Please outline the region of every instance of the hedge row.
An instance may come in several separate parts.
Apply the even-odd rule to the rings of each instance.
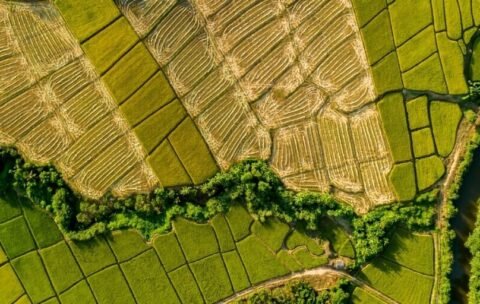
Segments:
[[[318,230],[318,224],[324,216],[341,217],[350,222],[353,228],[353,239],[357,255],[358,263],[363,263],[383,250],[389,241],[391,231],[397,226],[403,224],[412,229],[430,229],[434,222],[436,192],[423,195],[410,204],[395,204],[377,208],[363,216],[356,215],[350,206],[335,201],[331,195],[308,192],[294,192],[285,188],[280,179],[270,168],[266,162],[257,160],[247,160],[231,167],[228,171],[219,173],[202,185],[186,187],[179,189],[167,189],[159,188],[148,194],[140,194],[126,198],[118,198],[108,195],[99,200],[88,200],[74,193],[65,183],[53,166],[37,166],[25,161],[14,149],[0,149],[0,191],[10,191],[15,190],[51,213],[62,231],[70,238],[80,240],[90,239],[97,234],[122,228],[136,228],[147,237],[155,233],[168,231],[171,227],[171,220],[178,215],[197,222],[205,222],[218,213],[225,213],[234,202],[242,202],[254,218],[262,222],[274,216],[287,223],[299,223],[311,230]]]

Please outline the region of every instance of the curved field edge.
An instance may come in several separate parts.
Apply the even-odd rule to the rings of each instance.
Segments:
[[[309,230],[317,230],[319,221],[324,217],[341,218],[351,227],[353,240],[358,262],[361,263],[375,255],[388,244],[389,234],[397,225],[402,224],[415,229],[430,229],[433,225],[437,191],[420,195],[414,202],[389,205],[377,208],[362,216],[356,214],[351,207],[335,200],[328,194],[308,192],[294,192],[285,188],[281,181],[264,161],[248,160],[235,165],[228,171],[219,173],[201,186],[186,187],[179,189],[158,189],[148,194],[140,194],[122,200],[109,195],[97,201],[88,200],[74,193],[63,181],[60,174],[52,167],[38,167],[24,161],[14,149],[0,149],[0,161],[3,165],[0,171],[0,190],[12,189],[28,198],[36,205],[49,211],[64,234],[71,239],[89,239],[98,234],[122,228],[136,228],[147,238],[156,233],[170,231],[172,219],[179,216],[198,222],[204,222],[219,213],[226,213],[232,204],[236,202],[243,204],[251,215],[262,222],[273,216],[287,223],[296,223],[304,226]]]

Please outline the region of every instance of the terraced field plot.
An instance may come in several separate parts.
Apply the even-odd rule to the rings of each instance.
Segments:
[[[179,218],[174,223],[173,232],[155,236],[149,245],[136,231],[119,231],[84,242],[76,242],[65,240],[53,221],[45,212],[32,207],[28,200],[11,195],[0,198],[0,280],[0,303],[19,303],[23,301],[35,303],[140,303],[153,303],[159,299],[164,303],[214,303],[237,292],[272,278],[327,264],[330,260],[325,251],[327,239],[313,238],[298,230],[292,230],[288,225],[273,219],[264,225],[254,221],[244,209],[238,205],[225,215],[218,215],[207,224],[198,224]],[[332,237],[332,244],[338,244]]]

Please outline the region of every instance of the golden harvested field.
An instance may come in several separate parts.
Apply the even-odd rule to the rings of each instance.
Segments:
[[[140,144],[131,131],[130,127],[119,111],[115,102],[90,63],[84,56],[78,43],[71,34],[54,6],[48,2],[18,2],[0,1],[0,37],[1,43],[0,71],[0,145],[15,145],[25,157],[35,162],[43,163],[52,162],[62,171],[67,182],[75,189],[86,196],[96,198],[111,190],[115,193],[124,195],[151,190],[158,181],[145,162],[145,154]]]
[[[196,0],[187,2],[166,1],[159,5],[154,0],[145,5],[120,0],[120,8],[140,36],[145,35],[145,43],[166,74],[188,112],[194,119],[218,163],[223,169],[240,160],[251,157],[267,159],[289,187],[299,190],[305,189],[346,193],[342,197],[362,211],[373,205],[392,202],[395,198],[388,181],[388,175],[393,163],[381,125],[380,117],[372,103],[376,97],[375,87],[354,12],[349,1],[337,0],[308,1],[213,1]]]

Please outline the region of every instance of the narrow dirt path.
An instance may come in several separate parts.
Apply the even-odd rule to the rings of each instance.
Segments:
[[[351,281],[355,285],[364,289],[383,301],[388,304],[398,304],[398,303],[386,295],[370,286],[365,282],[357,278],[356,278],[345,272],[333,269],[329,267],[323,266],[304,271],[269,280],[262,283],[239,292],[223,300],[218,303],[230,303],[258,290],[266,289],[284,285],[293,280],[298,279],[305,279],[311,277],[319,278],[320,277],[332,277],[345,278]]]

